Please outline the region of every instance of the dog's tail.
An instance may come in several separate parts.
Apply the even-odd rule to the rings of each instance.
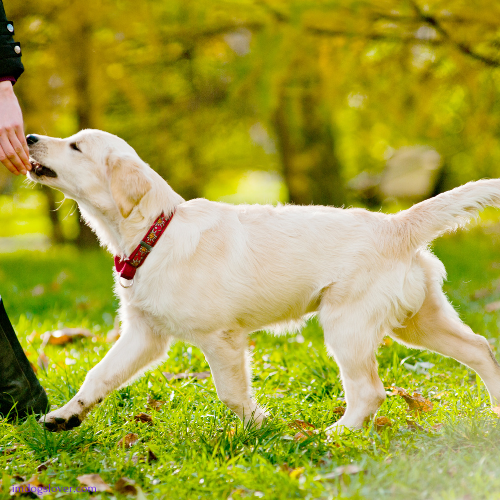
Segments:
[[[500,179],[492,179],[468,183],[464,185],[417,204],[407,210],[398,213],[391,217],[392,230],[395,230],[403,244],[406,248],[414,249],[429,243],[442,234],[448,231],[452,231],[464,225],[477,216],[479,211],[488,206],[500,207]]]

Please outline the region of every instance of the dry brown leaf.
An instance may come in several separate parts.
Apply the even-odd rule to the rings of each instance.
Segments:
[[[375,418],[374,422],[374,426],[377,431],[379,431],[387,427],[391,427],[392,423],[390,419],[386,416],[379,416]]]
[[[398,395],[402,397],[408,405],[410,411],[421,412],[419,411],[428,412],[434,408],[432,402],[426,399],[421,395],[415,392],[411,396],[405,389],[398,387],[394,386],[390,389],[394,389],[391,395]]]
[[[148,447],[148,451],[147,462],[150,463],[151,463],[158,460],[158,458],[156,454],[150,449]]]
[[[406,419],[406,422],[409,429],[414,430],[424,430],[423,427],[414,421],[410,419]]]
[[[175,380],[193,378],[199,379],[203,379],[207,378],[211,376],[211,372],[209,371],[203,371],[205,372],[183,373],[175,374],[166,372],[162,372],[166,379],[169,380]]]
[[[104,492],[112,492],[111,487],[103,480],[99,474],[96,473],[92,474],[88,474],[77,477],[78,481],[85,486],[95,488],[94,492],[95,491]]]
[[[114,488],[116,492],[126,495],[137,495],[138,492],[135,481],[125,477],[122,477],[115,483]]]
[[[29,493],[33,494],[39,498],[41,498],[45,495],[49,494],[48,487],[39,481],[38,477],[35,473],[29,480],[11,486],[10,493],[11,496],[25,495]]]
[[[498,310],[499,308],[500,310],[500,301],[493,301],[495,302],[488,303],[485,307],[485,311],[488,312],[493,312]]]
[[[445,424],[439,423],[438,423],[434,425],[433,424],[432,429],[437,432],[441,430],[444,425]]]
[[[313,431],[308,430],[304,430],[295,434],[293,439],[296,441],[303,441],[307,439],[314,434]]]
[[[335,407],[332,411],[332,413],[342,416],[345,413],[346,409],[345,407],[339,406],[340,407]]]
[[[162,406],[166,404],[166,401],[157,400],[153,398],[149,395],[148,397],[147,404],[148,409],[158,411]]]
[[[142,413],[142,412],[134,416],[134,420],[137,422],[147,423],[152,424],[153,419],[152,416],[146,413]]]
[[[41,472],[47,469],[52,464],[58,459],[56,458],[52,458],[54,459],[50,459],[38,465],[37,470],[37,472]]]
[[[307,429],[315,429],[314,425],[308,422],[301,420],[294,420],[287,425],[291,428],[292,428],[296,429],[300,431],[307,431]]]
[[[83,338],[92,337],[92,333],[88,329],[78,328],[65,328],[58,330],[45,332],[41,337],[43,341],[42,348],[48,344],[55,345],[64,345],[76,339]]]
[[[10,448],[3,449],[0,451],[0,455],[9,455],[14,453],[18,450],[17,449],[21,447],[21,445],[17,444]]]
[[[43,352],[42,351],[39,355],[37,362],[38,366],[43,369],[46,370],[48,369],[49,363],[50,361],[47,355]]]
[[[116,443],[119,448],[130,448],[138,442],[139,438],[138,434],[134,433],[128,433]]]
[[[500,406],[495,406],[497,407],[493,407],[492,410],[499,418],[500,416]]]

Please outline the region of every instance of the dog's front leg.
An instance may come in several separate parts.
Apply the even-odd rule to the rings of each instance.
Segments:
[[[247,335],[242,332],[218,332],[206,337],[198,345],[203,352],[210,366],[219,399],[235,413],[246,424],[261,426],[267,415],[265,411],[257,405],[256,401],[251,396],[251,373],[247,345]]]
[[[153,334],[139,313],[131,318],[130,317],[124,322],[122,335],[102,360],[88,373],[82,386],[76,395],[64,406],[46,415],[39,420],[48,430],[55,431],[68,430],[79,425],[94,405],[102,401],[109,393],[123,385],[153,362],[164,356],[169,343],[170,337]]]

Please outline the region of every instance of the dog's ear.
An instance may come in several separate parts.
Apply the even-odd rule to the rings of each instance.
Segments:
[[[120,156],[112,154],[108,159],[108,168],[111,194],[122,216],[127,218],[135,207],[152,187],[150,182],[146,177],[137,159],[132,156]]]

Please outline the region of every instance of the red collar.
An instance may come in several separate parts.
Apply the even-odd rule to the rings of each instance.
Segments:
[[[129,258],[124,260],[117,256],[114,257],[115,270],[120,274],[120,284],[126,288],[132,286],[134,277],[137,269],[141,266],[171,221],[175,212],[175,209],[167,219],[163,212],[155,221],[148,231],[144,238],[131,254]]]

